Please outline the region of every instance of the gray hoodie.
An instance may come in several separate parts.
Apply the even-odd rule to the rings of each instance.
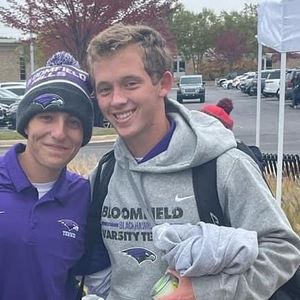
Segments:
[[[196,224],[200,221],[195,200],[193,189],[191,168],[217,157],[217,185],[220,202],[226,219],[230,220],[231,226],[257,232],[259,252],[254,262],[246,272],[234,275],[221,272],[217,274],[192,278],[193,289],[198,300],[252,299],[268,299],[276,289],[291,277],[300,263],[300,240],[292,230],[283,212],[272,196],[261,175],[256,163],[246,154],[236,149],[236,143],[232,132],[228,130],[216,119],[198,111],[190,111],[174,101],[167,100],[167,114],[176,122],[176,127],[167,150],[146,162],[138,164],[127,148],[123,140],[118,138],[114,146],[116,163],[108,189],[108,194],[104,202],[102,213],[102,233],[105,244],[108,249],[112,265],[111,290],[107,300],[151,300],[150,291],[155,282],[164,274],[168,266],[162,258],[163,253],[155,248],[152,235],[152,227],[156,224],[168,223],[173,224]]]

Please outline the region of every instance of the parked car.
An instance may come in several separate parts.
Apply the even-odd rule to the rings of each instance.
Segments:
[[[251,80],[247,83],[245,88],[245,92],[250,95],[256,95],[257,93],[257,92],[258,74],[256,74],[252,80]],[[261,92],[262,94],[265,85],[265,81],[268,76],[270,73],[270,71],[268,70],[262,70],[261,73]]]
[[[239,75],[235,77],[232,82],[232,87],[235,88],[239,89],[240,79],[245,75]]]
[[[26,86],[24,85],[13,85],[11,86],[7,86],[2,88],[4,89],[12,92],[18,96],[19,96],[20,99],[23,98],[24,94],[25,94]]]
[[[15,81],[13,82],[0,82],[0,88],[12,86],[20,85],[25,87],[26,86],[26,82],[24,81]]]
[[[200,99],[200,103],[201,103],[205,102],[205,89],[204,84],[205,84],[202,79],[202,75],[185,75],[180,77],[180,79],[178,83],[177,96],[177,102],[182,103],[184,98],[185,99]]]
[[[268,76],[265,81],[265,86],[263,90],[263,95],[267,97],[278,96],[278,94],[280,86],[280,69],[272,69],[271,71],[270,69],[270,73]]]
[[[1,104],[0,102],[0,125],[2,126],[7,124],[7,112],[8,106],[4,104]]]
[[[19,100],[19,97],[15,94],[9,91],[2,88],[0,88],[0,103],[3,104],[10,105],[14,103]]]
[[[287,72],[286,77],[286,86],[285,99],[292,99],[293,97],[293,91],[297,85],[296,80],[297,76],[300,72],[300,69],[296,68],[298,69],[292,69]],[[278,98],[280,95],[280,91],[279,89]]]
[[[245,92],[246,82],[249,80],[254,78],[256,74],[256,72],[248,72],[246,73],[245,73],[243,77],[240,78],[240,80],[239,89],[243,92]]]
[[[222,87],[225,89],[231,89],[232,87],[233,80],[231,79],[229,79],[227,80],[222,83]]]
[[[224,77],[221,78],[216,78],[215,81],[215,85],[222,87],[222,84],[228,79]]]
[[[6,113],[7,125],[9,129],[11,129],[15,130],[16,128],[16,114],[18,106],[20,102],[21,101],[17,101],[9,106]]]

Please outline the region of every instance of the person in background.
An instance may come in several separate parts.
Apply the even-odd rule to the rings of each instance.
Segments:
[[[192,277],[180,276],[179,285],[175,292],[160,299],[168,300],[189,299],[213,300],[234,299],[268,299],[276,289],[292,277],[300,263],[300,239],[291,228],[286,216],[271,194],[254,161],[247,155],[236,149],[236,142],[233,133],[225,128],[218,120],[201,112],[188,110],[182,105],[168,98],[173,82],[172,68],[173,62],[165,41],[159,33],[148,26],[115,24],[94,37],[88,48],[88,61],[98,103],[105,117],[117,131],[119,135],[114,145],[115,164],[102,209],[101,217],[102,235],[112,263],[111,287],[107,300],[134,299],[152,300],[151,292],[153,285],[162,277],[169,265],[163,258],[164,253],[155,247],[152,229],[157,225],[168,223],[170,227],[177,225],[190,223],[194,225],[200,222],[195,199],[192,180],[192,168],[217,158],[217,190],[225,217],[232,227],[258,232],[258,255],[247,271],[236,274],[219,273]],[[100,183],[94,182],[96,171],[90,176],[93,186]]]
[[[231,99],[229,98],[223,98],[218,101],[216,105],[210,104],[203,105],[200,109],[200,111],[210,115],[216,118],[221,121],[224,126],[228,129],[233,130],[234,122],[233,118],[229,115],[233,109],[233,103]]]
[[[292,105],[291,103],[290,107],[297,109],[298,105],[300,102],[300,73],[297,73],[294,83],[294,87],[292,93]]]
[[[90,97],[91,87],[88,74],[80,69],[77,61],[69,53],[61,52],[55,54],[48,62],[46,66],[35,71],[27,81],[26,94],[19,104],[17,112],[17,131],[27,139],[27,143],[19,143],[13,146],[0,159],[0,300],[69,300],[76,299],[77,287],[72,268],[83,253],[88,209],[90,202],[90,188],[88,180],[67,170],[66,166],[75,156],[82,146],[86,145],[91,138],[93,125],[93,109]],[[107,267],[109,260],[102,259],[103,267]]]

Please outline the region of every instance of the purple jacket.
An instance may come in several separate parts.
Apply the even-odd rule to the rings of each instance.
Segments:
[[[90,188],[87,180],[64,169],[51,190],[39,200],[37,191],[28,179],[19,163],[17,155],[25,150],[25,145],[17,144],[8,151],[0,160],[0,300],[20,299],[25,300],[68,300],[75,299],[76,292],[71,270],[74,265],[83,254],[86,220],[90,197]]]

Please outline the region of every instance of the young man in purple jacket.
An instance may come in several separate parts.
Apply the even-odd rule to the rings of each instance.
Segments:
[[[57,66],[51,60],[47,66],[34,72],[27,81],[27,90],[17,109],[17,131],[27,139],[27,144],[15,144],[0,160],[0,300],[71,300],[76,298],[77,288],[72,272],[72,268],[83,254],[87,213],[90,201],[90,189],[88,181],[82,177],[67,170],[66,166],[84,145],[88,143],[91,137],[93,125],[93,110],[90,98],[90,86],[88,74],[79,69],[77,65],[62,57]],[[100,261],[105,268],[109,263],[107,258]]]

